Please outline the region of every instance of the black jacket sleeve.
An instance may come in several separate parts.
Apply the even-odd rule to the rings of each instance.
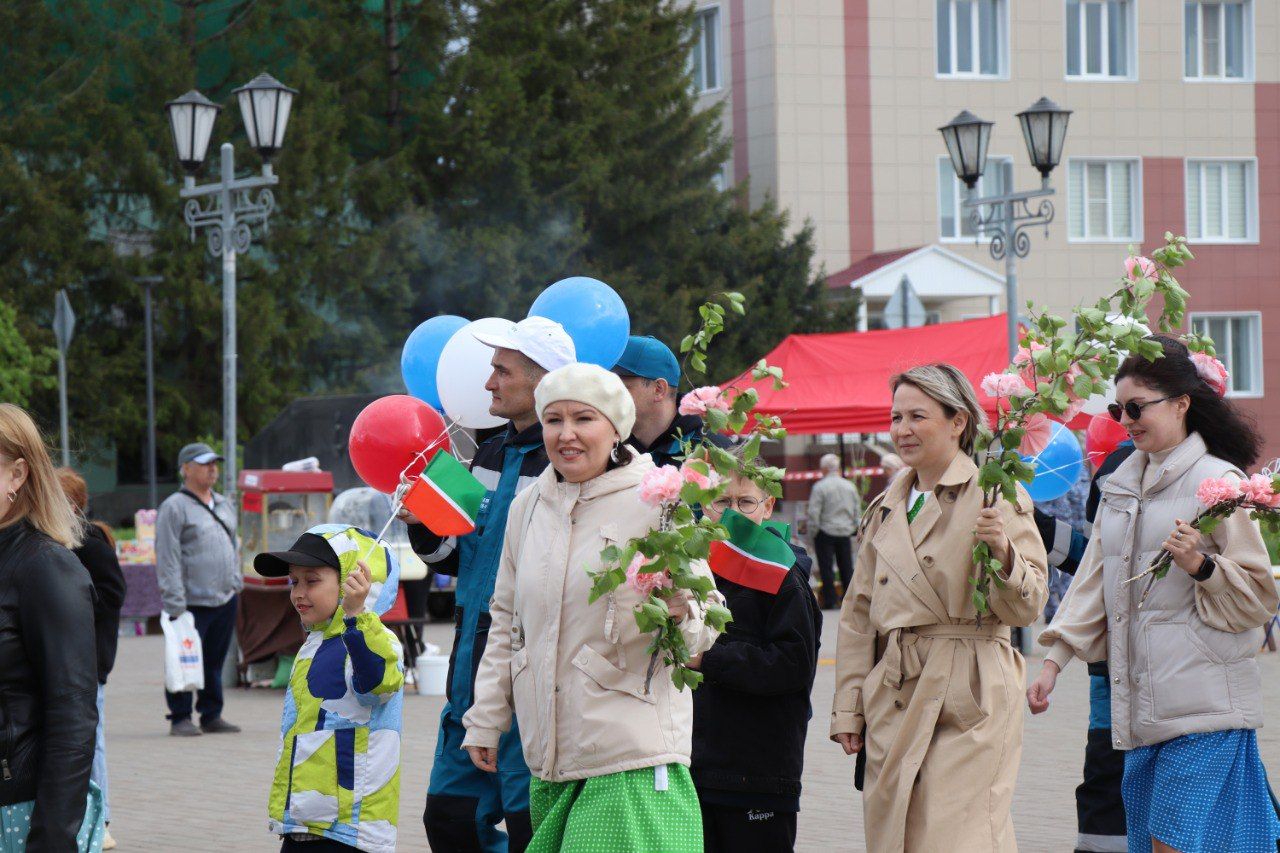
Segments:
[[[25,651],[39,683],[42,722],[38,763],[39,775],[27,849],[31,853],[75,851],[77,834],[84,817],[91,767],[95,748],[97,672],[92,586],[88,573],[68,550],[50,545],[23,575],[19,618]]]
[[[76,555],[88,571],[99,606],[118,613],[125,599],[126,587],[125,579],[115,551],[96,528],[87,529],[82,547],[76,551]]]
[[[744,693],[769,696],[810,690],[815,677],[817,661],[817,632],[811,600],[813,593],[805,586],[801,586],[792,574],[779,590],[768,613],[760,646],[724,633],[703,656],[701,669],[707,681]]]

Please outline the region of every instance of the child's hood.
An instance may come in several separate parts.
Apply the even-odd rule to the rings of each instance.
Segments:
[[[342,586],[361,559],[369,568],[371,584],[365,605],[366,610],[381,616],[391,609],[397,597],[400,571],[397,559],[386,544],[376,539],[373,534],[354,526],[338,524],[324,524],[312,527],[307,532],[324,538],[333,550],[340,564],[339,593],[341,603]],[[340,604],[328,626],[316,626],[316,629],[334,627],[341,631],[343,615]]]

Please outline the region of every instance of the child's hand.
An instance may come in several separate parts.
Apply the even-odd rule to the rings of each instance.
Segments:
[[[364,604],[371,586],[371,576],[368,567],[364,561],[358,561],[356,570],[350,572],[343,586],[342,610],[347,618],[355,618],[364,608]]]

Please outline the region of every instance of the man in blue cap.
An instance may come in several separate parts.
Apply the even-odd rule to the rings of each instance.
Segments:
[[[620,376],[635,402],[636,420],[628,444],[641,453],[650,453],[655,465],[679,464],[675,457],[683,455],[681,439],[705,440],[703,419],[695,415],[679,415],[677,390],[680,377],[680,366],[672,350],[653,336],[629,336],[626,348],[612,370]],[[727,446],[729,442],[720,435],[709,439],[719,446]]]

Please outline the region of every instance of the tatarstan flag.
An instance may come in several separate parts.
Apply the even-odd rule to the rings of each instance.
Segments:
[[[464,535],[474,531],[476,515],[487,490],[464,465],[449,453],[441,451],[434,455],[419,478],[412,485],[403,499],[404,506],[430,530],[438,536]]]
[[[730,536],[727,541],[716,541],[711,544],[709,559],[711,569],[718,576],[755,590],[776,594],[796,558],[788,544],[771,531],[729,508],[724,512],[720,520]]]

